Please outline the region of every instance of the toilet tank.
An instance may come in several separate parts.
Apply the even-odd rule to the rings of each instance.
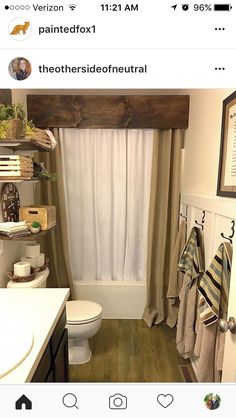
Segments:
[[[29,282],[25,282],[19,283],[21,282],[15,282],[12,280],[8,282],[7,287],[8,288],[46,288],[47,280],[49,274],[49,270],[47,267],[45,270],[41,272],[36,274],[35,279]]]

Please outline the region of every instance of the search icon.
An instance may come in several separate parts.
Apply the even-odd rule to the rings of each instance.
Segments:
[[[78,409],[77,402],[77,397],[72,393],[68,393],[63,396],[62,401],[65,407],[69,408],[73,408],[74,407]]]

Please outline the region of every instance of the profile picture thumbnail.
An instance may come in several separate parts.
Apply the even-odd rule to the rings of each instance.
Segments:
[[[204,403],[207,409],[214,410],[219,408],[221,401],[221,399],[219,395],[218,394],[210,393],[206,395],[204,399]]]
[[[27,79],[30,75],[32,71],[31,63],[25,58],[23,57],[16,57],[9,63],[8,70],[11,77],[16,80],[21,81]]]
[[[9,27],[9,34],[13,40],[18,41],[22,41],[27,40],[31,33],[31,25],[29,20],[22,17],[18,17],[20,18],[16,18],[10,22]]]

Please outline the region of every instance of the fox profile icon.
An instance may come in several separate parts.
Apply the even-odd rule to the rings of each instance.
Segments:
[[[11,35],[17,35],[21,34],[21,33],[25,35],[28,28],[29,28],[30,22],[24,22],[24,24],[22,25],[17,25],[15,26],[10,34]]]

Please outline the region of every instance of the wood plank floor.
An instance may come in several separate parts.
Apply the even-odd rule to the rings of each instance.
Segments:
[[[180,366],[183,365],[190,373],[192,381],[195,381],[194,374],[189,361],[182,358],[177,352],[175,342],[175,329],[171,329],[165,325],[154,326],[150,330],[142,320],[103,320],[101,329],[95,337],[90,340],[90,344],[93,355],[90,361],[83,365],[70,365],[70,382],[186,382]]]

